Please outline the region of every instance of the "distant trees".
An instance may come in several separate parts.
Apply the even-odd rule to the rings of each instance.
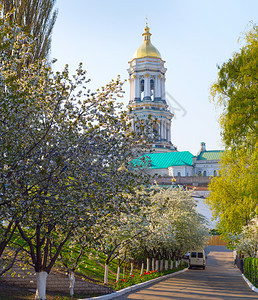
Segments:
[[[35,45],[34,47],[33,56],[33,60],[47,58],[50,50],[51,44],[51,37],[53,29],[57,16],[57,9],[54,10],[54,7],[56,0],[0,0],[0,5],[2,5],[2,14],[5,15],[10,14],[9,17],[10,20],[18,25],[29,34],[32,36]]]
[[[210,185],[211,194],[207,201],[213,211],[213,215],[219,218],[219,228],[225,237],[238,234],[242,232],[244,227],[257,215],[258,211],[257,201],[258,197],[257,190],[257,175],[258,171],[257,156],[257,140],[258,128],[257,117],[258,113],[257,109],[258,63],[258,30],[256,25],[245,36],[245,44],[241,49],[239,53],[234,53],[232,57],[219,68],[218,79],[211,88],[211,92],[213,99],[223,110],[221,118],[222,137],[227,150],[224,155],[221,161],[221,166],[218,177],[213,178]]]
[[[188,191],[185,191],[181,188],[175,188],[171,187],[166,189],[162,188],[156,188],[156,192],[151,197],[151,204],[147,209],[150,222],[150,230],[152,234],[148,235],[145,241],[145,254],[149,258],[165,260],[171,259],[173,260],[182,257],[186,252],[192,250],[190,249],[203,248],[206,244],[208,235],[207,220],[196,209],[196,204]]]
[[[98,250],[106,255],[106,270],[103,282],[107,284],[107,279],[108,265],[114,258],[118,258],[122,262],[125,260],[132,262],[141,260],[144,266],[146,264],[147,271],[168,268],[168,260],[181,259],[184,254],[192,249],[203,248],[206,244],[208,236],[207,220],[196,210],[196,204],[189,192],[177,187],[164,189],[156,186],[153,186],[149,195],[144,195],[145,200],[138,204],[134,201],[127,202],[129,205],[133,203],[130,211],[123,209],[122,211],[107,218],[108,223],[102,227],[102,233],[96,244]],[[117,279],[119,276],[120,268],[118,268]],[[150,266],[150,260],[154,263]]]

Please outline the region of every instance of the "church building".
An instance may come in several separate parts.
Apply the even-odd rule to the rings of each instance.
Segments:
[[[166,79],[165,75],[167,70],[164,65],[165,61],[161,59],[161,54],[151,42],[151,34],[147,23],[143,35],[143,43],[135,52],[129,64],[129,69],[130,97],[128,107],[128,113],[133,115],[132,121],[132,130],[136,131],[135,120],[137,119],[142,121],[147,120],[151,115],[151,118],[157,120],[153,128],[156,138],[155,143],[152,145],[153,151],[146,155],[148,163],[145,167],[151,175],[157,174],[164,177],[184,177],[201,176],[208,177],[216,175],[219,168],[218,163],[221,155],[223,151],[215,150],[207,151],[205,143],[201,142],[201,148],[196,157],[188,151],[178,151],[171,141],[171,122],[174,116],[173,112],[170,111],[166,100],[165,83]],[[136,159],[134,163],[137,165],[141,160]]]
[[[151,34],[147,25],[147,23],[143,34],[143,43],[135,52],[131,61],[129,62],[130,66],[128,70],[129,74],[130,90],[130,99],[128,107],[127,105],[128,110],[140,120],[147,120],[149,115],[155,119],[158,119],[154,129],[157,139],[153,147],[160,152],[168,152],[177,150],[171,141],[171,121],[175,114],[169,111],[165,96],[165,78],[166,68],[164,67],[164,63],[158,50],[151,44]],[[134,121],[132,121],[133,130],[136,130]]]

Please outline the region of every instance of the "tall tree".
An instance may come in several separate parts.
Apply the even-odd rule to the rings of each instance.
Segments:
[[[221,130],[222,137],[226,147],[233,149],[238,149],[243,146],[249,148],[253,151],[256,144],[258,132],[257,115],[257,96],[258,68],[258,27],[254,26],[245,36],[244,40],[246,44],[242,47],[239,53],[234,53],[232,57],[220,67],[219,66],[218,79],[211,88],[211,94],[214,100],[223,110],[220,121],[222,132]]]
[[[226,151],[221,161],[221,165],[218,177],[213,178],[210,185],[211,194],[207,201],[212,208],[214,217],[219,218],[219,229],[227,236],[240,233],[245,225],[258,213],[258,208],[257,201],[258,197],[257,190],[257,180],[258,168],[257,157],[258,153],[257,146],[258,126],[257,117],[258,113],[257,108],[258,68],[258,27],[254,26],[245,36],[245,44],[238,53],[234,53],[232,57],[219,68],[218,79],[213,85],[211,89],[211,94],[215,103],[221,107],[223,111],[221,118],[222,137],[226,147]]]
[[[33,37],[35,45],[34,50],[33,59],[42,59],[47,57],[49,53],[51,45],[51,37],[53,29],[57,16],[57,11],[54,7],[56,0],[0,0],[0,5],[2,5],[2,13],[6,16],[9,12],[11,21],[15,22],[25,30]]]

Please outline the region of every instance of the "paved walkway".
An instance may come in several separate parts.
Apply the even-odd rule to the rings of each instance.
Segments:
[[[209,300],[228,299],[237,300],[258,299],[258,294],[252,291],[247,285],[243,279],[239,270],[233,266],[233,253],[222,246],[208,246],[205,250],[208,255],[205,270],[194,268],[187,271],[176,276],[152,285],[135,292],[116,298],[117,299],[143,299],[147,300],[170,299],[193,299],[197,300],[202,299]]]

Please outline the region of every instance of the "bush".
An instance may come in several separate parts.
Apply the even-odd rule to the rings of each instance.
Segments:
[[[244,274],[247,279],[256,287],[258,287],[258,258],[247,257],[249,258],[245,258],[244,263]]]

